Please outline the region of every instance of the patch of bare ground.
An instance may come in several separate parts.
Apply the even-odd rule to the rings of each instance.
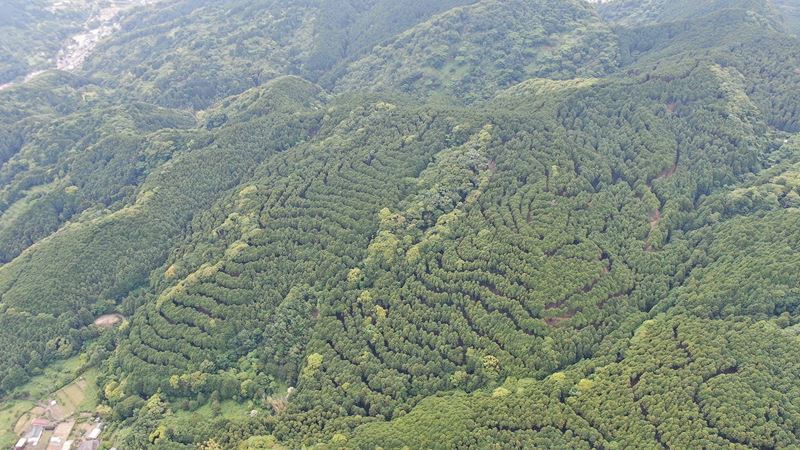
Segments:
[[[673,164],[672,166],[662,171],[658,177],[658,179],[668,179],[675,175],[675,174],[677,170],[677,164]]]
[[[672,114],[676,111],[678,104],[677,102],[672,102],[667,104],[666,109],[670,114]]]
[[[550,327],[556,327],[562,323],[574,317],[575,313],[574,312],[570,312],[561,316],[545,318],[546,324]]]
[[[656,209],[657,210],[652,211],[649,216],[649,219],[651,230],[653,230],[657,228],[661,220],[661,214],[660,210]]]
[[[106,314],[108,315],[103,315],[99,317],[94,321],[94,325],[96,325],[102,328],[110,328],[120,323],[125,320],[124,316],[117,314]]]

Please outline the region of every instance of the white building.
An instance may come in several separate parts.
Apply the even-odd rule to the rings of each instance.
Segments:
[[[43,430],[42,426],[33,426],[33,427],[27,436],[27,443],[34,447],[38,446],[40,440],[42,436]]]
[[[92,440],[97,439],[102,431],[102,427],[99,425],[91,431],[87,436],[87,439]]]

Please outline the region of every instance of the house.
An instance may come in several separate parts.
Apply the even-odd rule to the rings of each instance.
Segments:
[[[27,443],[27,438],[24,437],[19,439],[14,448],[14,450],[24,450]]]
[[[88,432],[87,439],[90,440],[96,440],[99,436],[102,430],[102,427],[103,426],[99,425],[93,429],[89,434]]]
[[[63,446],[63,440],[61,437],[57,436],[52,436],[49,441],[49,443],[47,447],[46,446],[46,450],[62,450]]]
[[[26,437],[27,443],[28,444],[34,447],[38,446],[40,440],[42,436],[43,431],[43,427],[36,425],[34,425],[31,430]]]
[[[74,440],[68,440],[64,442],[64,443],[61,450],[71,450]]]
[[[34,419],[31,423],[32,426],[38,426],[44,429],[50,429],[51,424],[50,423],[47,419],[43,418],[36,418],[38,419]]]
[[[96,439],[91,439],[93,440],[88,440],[82,443],[78,450],[97,450],[100,446],[100,441]]]

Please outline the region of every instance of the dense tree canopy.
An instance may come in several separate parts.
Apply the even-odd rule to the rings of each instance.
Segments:
[[[0,91],[0,355],[0,395],[8,396],[49,363],[85,350],[101,361],[98,385],[110,441],[123,449],[402,448],[704,448],[767,449],[800,447],[800,392],[797,383],[800,330],[800,136],[800,41],[791,34],[791,1],[618,1],[597,6],[576,0],[303,1],[183,0],[136,8],[76,73],[52,71]],[[69,21],[35,2],[0,20],[18,34],[34,24]],[[115,311],[129,319],[117,331],[99,337],[94,318]],[[26,73],[0,54],[0,82]],[[11,50],[15,34],[0,38],[2,51]]]

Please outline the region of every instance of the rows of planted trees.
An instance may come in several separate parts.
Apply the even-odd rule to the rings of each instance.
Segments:
[[[501,384],[506,377],[542,377],[601,354],[611,363],[622,357],[626,338],[671,289],[683,283],[691,265],[703,265],[703,258],[688,259],[687,246],[705,234],[693,209],[694,202],[757,167],[753,148],[768,145],[726,118],[732,100],[714,80],[714,68],[686,66],[643,83],[603,82],[575,95],[564,96],[538,111],[531,111],[524,97],[504,98],[482,115],[471,114],[454,123],[447,112],[423,111],[384,102],[353,109],[349,102],[333,102],[313,141],[266,159],[249,182],[235,189],[197,222],[192,244],[169,262],[157,283],[161,290],[135,315],[128,338],[112,361],[113,382],[121,387],[111,404],[124,405],[159,392],[171,399],[191,399],[174,407],[198,407],[205,398],[251,400],[270,409],[282,383],[298,386],[286,414],[265,426],[279,439],[311,444],[321,438],[340,439],[359,424],[383,418],[401,424],[421,400],[442,390],[474,391]],[[481,442],[534,443],[551,439],[566,446],[595,445],[616,435],[567,399],[592,383],[579,381],[594,369],[589,362],[584,372],[569,372],[564,389],[536,388],[542,397],[524,401],[547,402],[563,414],[528,423],[523,414],[486,412],[483,435],[455,435],[456,442],[479,447]],[[644,417],[640,441],[652,442],[654,425]],[[743,111],[736,119],[750,130],[763,126]],[[496,415],[522,421],[515,425],[498,425]],[[487,406],[513,389],[501,386]],[[672,109],[670,99],[685,99],[680,109]],[[622,91],[637,101],[621,100]],[[695,88],[708,80],[704,93]]]
[[[696,84],[711,74],[707,69],[676,69],[670,82],[655,78],[645,84],[608,83],[567,99],[547,113],[509,120],[505,109],[490,113],[489,124],[457,150],[462,158],[454,158],[445,150],[419,177],[420,192],[402,203],[397,213],[385,212],[381,228],[369,246],[367,258],[354,271],[343,301],[316,328],[311,348],[324,361],[313,377],[301,379],[298,408],[297,429],[279,429],[278,436],[311,435],[318,411],[337,411],[344,416],[400,417],[420,399],[446,389],[475,390],[511,376],[542,376],[597,353],[605,338],[629,325],[624,319],[650,310],[681,274],[682,245],[663,250],[682,230],[682,218],[695,198],[753,168],[752,149],[740,141],[740,129],[723,123],[726,99],[697,102],[675,115],[660,98],[650,99],[649,92],[666,91],[668,96],[719,97],[717,87],[698,93]],[[428,172],[462,175],[437,178],[432,187],[438,196],[457,200],[428,206]],[[693,119],[702,117],[721,126],[699,128]],[[419,211],[431,210],[434,216],[422,221]],[[623,90],[638,101],[632,103],[621,98]]]
[[[452,128],[451,119],[441,114],[380,102],[354,111],[341,107],[323,122],[315,143],[304,144],[267,159],[248,182],[223,199],[208,215],[220,215],[222,222],[197,233],[197,247],[171,262],[163,275],[165,289],[153,300],[139,309],[132,322],[129,338],[123,345],[115,363],[129,375],[117,381],[124,383],[126,396],[149,396],[159,390],[178,397],[214,394],[219,389],[212,374],[227,371],[239,384],[243,381],[237,372],[243,359],[256,358],[258,370],[284,383],[295,384],[302,369],[306,344],[316,321],[331,310],[318,296],[322,292],[346,281],[348,271],[363,259],[376,225],[375,216],[382,205],[397,203],[408,188],[403,179],[417,175],[424,161],[444,145]],[[219,257],[195,267],[197,252],[216,252]],[[210,250],[201,242],[211,236],[219,250]],[[240,390],[227,390],[221,398],[242,397]],[[267,386],[259,391],[268,395],[275,386]],[[382,131],[369,133],[365,129]]]
[[[266,1],[197,6],[188,1],[132,16],[118,37],[103,44],[87,70],[98,78],[50,74],[0,97],[0,300],[0,367],[0,395],[12,391],[52,360],[76,353],[96,333],[87,327],[97,315],[117,309],[131,320],[89,352],[102,360],[100,410],[122,448],[202,449],[300,446],[452,448],[791,448],[798,445],[797,357],[799,159],[796,139],[797,46],[754,0],[745,0],[692,17],[660,1],[646,14],[612,29],[588,5],[561,1],[511,2],[363,2],[364,9],[323,2],[276,2]],[[168,106],[208,108],[197,114],[132,102],[132,97]],[[286,70],[320,80],[340,96],[297,77],[274,78]],[[433,101],[392,94],[354,95],[353,90],[410,92]],[[110,54],[121,58],[118,72],[99,70]]]

